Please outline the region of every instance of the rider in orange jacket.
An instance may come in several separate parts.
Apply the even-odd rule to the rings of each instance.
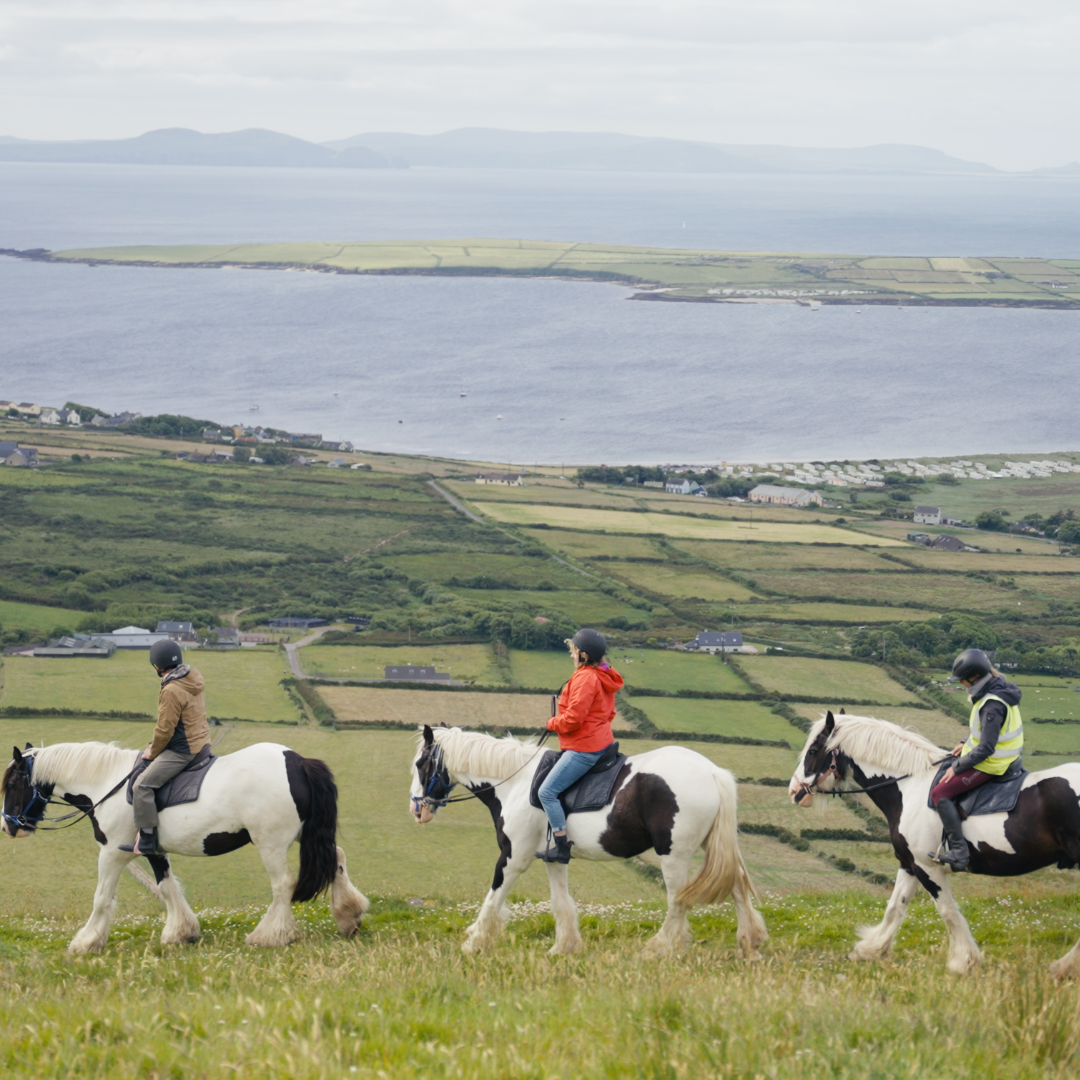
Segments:
[[[558,796],[594,766],[613,741],[611,723],[615,715],[615,694],[623,685],[623,678],[603,660],[607,650],[606,639],[596,631],[582,628],[567,644],[577,668],[560,695],[556,715],[550,718],[546,728],[558,734],[562,755],[539,788],[538,794],[547,816],[555,846],[535,855],[547,862],[568,863],[572,844],[566,837],[566,817]]]

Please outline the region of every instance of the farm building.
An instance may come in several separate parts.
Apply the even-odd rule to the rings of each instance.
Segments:
[[[0,463],[12,467],[33,467],[38,465],[38,452],[36,448],[16,446],[11,452],[0,458]]]
[[[450,680],[450,673],[437,673],[434,666],[424,665],[397,665],[384,667],[384,678],[388,680],[418,680],[422,681],[445,680]]]
[[[30,654],[35,657],[54,658],[110,658],[116,650],[116,644],[101,636],[89,638],[81,634],[75,637],[67,636],[51,641],[48,646],[35,648]]]
[[[940,525],[942,522],[942,515],[939,507],[927,506],[915,506],[913,513],[913,521],[917,524],[923,524]]]
[[[672,477],[665,482],[664,488],[666,492],[675,494],[688,495],[706,495],[704,487],[697,483],[686,479],[679,480],[678,478]]]
[[[191,622],[181,621],[158,621],[155,633],[167,635],[171,639],[178,642],[197,642],[197,636]]]
[[[521,474],[505,473],[487,473],[476,475],[475,483],[485,485],[520,486],[524,486]]]
[[[768,504],[794,506],[823,505],[824,499],[818,492],[800,488],[764,484],[755,486],[748,494],[749,501]]]
[[[134,626],[127,626],[114,631],[110,634],[98,635],[100,639],[110,641],[116,648],[125,649],[148,649],[158,641],[170,640],[169,635],[155,632]]]

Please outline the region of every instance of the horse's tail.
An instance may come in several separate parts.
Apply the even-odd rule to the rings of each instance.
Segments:
[[[300,863],[299,876],[292,895],[292,902],[302,902],[314,899],[334,883],[338,867],[336,839],[337,827],[337,789],[331,770],[322,760],[302,757],[301,762],[308,789],[309,801],[309,813],[303,823],[300,838]]]
[[[719,809],[703,845],[705,852],[704,864],[698,875],[678,892],[675,900],[682,905],[710,904],[725,899],[732,891],[737,881],[748,880],[739,850],[737,836],[737,797],[734,777],[726,769],[716,769],[714,777],[720,800]]]

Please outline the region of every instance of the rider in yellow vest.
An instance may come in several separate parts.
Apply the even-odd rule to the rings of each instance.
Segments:
[[[1004,679],[981,650],[971,649],[960,654],[953,663],[953,673],[968,690],[972,707],[969,719],[970,734],[967,740],[953,749],[954,762],[931,792],[931,797],[942,821],[948,848],[939,854],[931,853],[931,857],[956,871],[966,870],[970,859],[969,847],[963,836],[959,813],[953,799],[982,784],[1022,770],[1023,731],[1019,705],[1021,694],[1020,688]]]

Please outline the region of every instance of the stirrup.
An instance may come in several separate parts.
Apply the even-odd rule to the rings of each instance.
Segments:
[[[574,843],[565,836],[556,838],[552,833],[550,839],[554,841],[554,847],[547,843],[543,852],[535,852],[535,857],[547,863],[558,864],[568,864],[571,858],[571,849]]]
[[[970,862],[970,851],[967,857],[956,855],[942,842],[936,851],[928,853],[929,858],[939,865],[945,866],[956,872],[966,872]]]

